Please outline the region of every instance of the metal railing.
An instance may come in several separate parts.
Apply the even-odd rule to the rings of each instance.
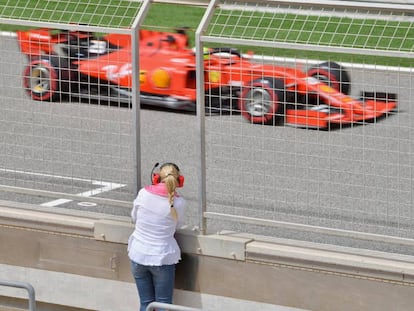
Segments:
[[[29,297],[28,302],[29,311],[36,311],[35,291],[32,285],[26,282],[10,281],[0,280],[0,285],[3,286],[11,287],[20,288],[26,289]]]

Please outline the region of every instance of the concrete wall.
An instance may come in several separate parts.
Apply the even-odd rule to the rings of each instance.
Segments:
[[[177,266],[176,303],[208,310],[217,310],[225,304],[227,310],[245,310],[249,309],[272,310],[296,309],[307,310],[378,310],[411,310],[414,303],[414,265],[411,257],[395,256],[371,252],[360,253],[351,249],[332,248],[316,244],[307,244],[280,239],[224,232],[215,235],[201,236],[190,230],[181,230],[178,237],[183,253],[183,261]],[[61,209],[59,215],[47,209],[29,205],[15,206],[1,202],[0,217],[0,274],[2,279],[29,282],[35,287],[37,303],[44,311],[53,304],[55,311],[59,310],[58,306],[89,310],[128,311],[137,309],[139,304],[135,287],[129,271],[129,262],[126,252],[126,241],[133,227],[127,218],[110,218],[104,215],[89,213],[74,215],[72,211]],[[17,289],[1,288],[0,302],[10,304],[10,297],[23,298],[28,296]]]
[[[374,310],[379,311],[400,310],[411,310],[414,303],[414,263],[411,257],[395,256],[387,254],[330,247],[273,238],[223,232],[215,235],[201,236],[191,230],[181,230],[178,237],[183,253],[183,261],[177,266],[176,295],[175,303],[210,310],[217,310],[226,304],[226,310],[245,310],[249,309],[272,310]],[[129,262],[126,252],[126,240],[132,229],[129,219],[120,217],[108,219],[102,214],[82,213],[62,209],[60,214],[52,214],[46,209],[25,205],[18,207],[0,202],[0,272],[2,279],[29,282],[35,287],[38,304],[44,311],[52,304],[55,311],[69,307],[87,310],[118,311],[136,311],[139,303],[135,287],[129,271]],[[0,288],[0,303],[10,302],[8,297],[24,298],[26,293],[15,289]]]

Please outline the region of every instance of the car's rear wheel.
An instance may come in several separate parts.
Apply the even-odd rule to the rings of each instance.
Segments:
[[[285,96],[285,88],[283,80],[272,78],[266,78],[260,79],[254,81],[243,89],[239,101],[239,108],[243,117],[251,123],[260,124],[274,124],[279,119],[284,118]]]
[[[330,86],[340,92],[349,96],[350,92],[351,82],[350,77],[346,69],[342,66],[335,62],[324,62],[316,66],[312,67],[308,70],[308,75],[313,77]]]
[[[36,59],[31,61],[29,65],[25,69],[23,77],[23,83],[26,91],[32,99],[40,101],[50,101],[54,100],[58,97],[59,87],[59,73],[57,69],[53,66],[49,60],[43,59]]]

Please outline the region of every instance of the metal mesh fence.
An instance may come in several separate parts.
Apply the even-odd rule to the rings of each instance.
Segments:
[[[184,36],[177,30],[168,29],[172,33],[164,33],[155,26],[140,33],[141,45],[148,48],[143,53],[144,63],[154,60],[156,68],[145,68],[141,72],[133,69],[135,43],[131,39],[133,23],[139,24],[138,18],[146,15],[150,2],[118,1],[84,3],[76,1],[59,2],[58,8],[54,9],[55,2],[4,2],[0,17],[0,120],[0,199],[51,207],[57,211],[62,208],[92,211],[116,215],[130,215],[131,201],[135,198],[137,184],[149,184],[152,165],[156,162],[175,162],[181,167],[188,184],[196,185],[197,179],[188,172],[195,171],[196,155],[195,143],[196,139],[194,114],[181,114],[164,111],[178,103],[195,110],[195,103],[183,100],[183,91],[173,97],[166,97],[164,93],[153,94],[147,91],[142,96],[151,108],[160,104],[163,108],[139,111],[141,118],[137,117],[133,100],[136,93],[133,79],[135,74],[145,87],[164,89],[162,77],[167,71],[157,70],[157,60],[166,59],[164,52],[177,50],[169,35],[176,35],[181,45],[185,46]],[[197,205],[197,187],[186,187],[185,196],[189,202],[188,223],[194,224],[198,222]],[[30,9],[35,9],[45,6],[46,12],[32,18],[26,14]],[[195,84],[190,81],[188,87],[195,95]],[[141,136],[135,137],[137,129],[141,130]],[[143,171],[138,170],[142,158]],[[65,12],[58,17],[57,11]]]
[[[211,108],[214,103],[230,97],[236,103],[233,107],[220,110],[228,112],[206,118],[206,192],[208,228],[214,231],[227,229],[229,221],[233,220],[237,231],[255,232],[267,235],[349,245],[344,239],[351,237],[356,239],[361,247],[375,247],[388,240],[399,239],[412,244],[413,195],[412,165],[413,153],[413,112],[410,104],[412,96],[413,19],[411,6],[401,6],[399,11],[388,5],[373,5],[337,6],[319,1],[309,2],[280,1],[256,2],[224,1],[217,5],[209,17],[209,25],[202,25],[200,38],[205,50],[217,46],[232,53],[204,56],[204,68],[214,72],[205,77],[206,107]],[[230,80],[230,92],[216,90],[218,78]],[[405,246],[397,251],[410,252]],[[321,72],[322,67],[329,71],[326,75]],[[330,86],[316,87],[320,83]],[[237,55],[236,48],[244,57]]]
[[[330,47],[353,48],[405,52],[413,52],[413,38],[414,30],[412,24],[411,11],[404,11],[390,10],[390,6],[377,7],[373,5],[358,9],[357,5],[351,7],[338,9],[329,6],[303,3],[302,5],[283,3],[278,1],[259,4],[251,3],[224,2],[216,12],[209,26],[208,35],[236,39],[270,41],[268,42],[291,43],[305,45]]]
[[[0,1],[0,22],[6,30],[0,36],[0,104],[1,118],[0,161],[1,199],[33,203],[44,206],[91,210],[107,213],[128,215],[134,187],[137,180],[134,137],[135,128],[132,110],[131,34],[130,30],[143,2],[119,1]],[[122,30],[112,32],[116,28]],[[129,209],[118,208],[125,206]]]
[[[67,90],[54,89],[59,96],[48,99],[50,87],[45,83],[52,82],[47,75],[55,73],[48,70],[48,58],[26,58],[19,51],[15,37],[1,37],[2,45],[0,62],[2,73],[0,82],[1,88],[1,166],[2,185],[19,188],[71,194],[81,197],[104,196],[111,192],[111,198],[123,200],[128,199],[128,188],[136,178],[132,175],[134,165],[132,155],[133,130],[131,109],[120,107],[117,102],[113,107],[107,102],[88,97],[82,98],[76,96],[80,93],[69,94]],[[61,205],[72,201],[71,199],[61,200],[52,199],[46,203],[39,195],[30,203],[40,203],[50,206]],[[14,198],[15,194],[11,192],[2,198]],[[61,85],[67,81],[63,80],[56,82]],[[38,80],[42,74],[43,81]],[[30,75],[32,82],[28,82]],[[32,83],[31,88],[27,83]]]
[[[0,0],[0,18],[3,18],[18,22],[24,20],[32,22],[65,23],[73,23],[94,26],[98,26],[118,28],[131,26],[138,13],[142,3],[141,1],[118,0],[91,1],[69,0],[60,1],[52,0],[26,1],[28,0]]]

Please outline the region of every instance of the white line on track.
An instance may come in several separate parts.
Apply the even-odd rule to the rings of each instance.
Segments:
[[[124,184],[109,182],[93,180],[56,175],[50,174],[39,173],[8,169],[1,169],[0,171],[34,176],[45,177],[68,180],[84,182],[91,183],[97,186],[102,186],[97,188],[80,193],[76,194],[77,196],[84,197],[89,197],[124,187],[126,185]],[[50,207],[61,205],[73,201],[68,199],[58,199],[44,203],[40,205]]]
[[[16,33],[14,32],[0,31],[0,36],[9,37],[17,37]]]
[[[98,181],[93,181],[92,184],[102,186],[102,187],[76,194],[77,196],[84,197],[89,197],[109,191],[124,187],[125,185],[126,184],[121,184],[108,182]],[[41,204],[41,206],[46,206],[51,207],[61,205],[72,201],[74,200],[64,199],[58,199],[52,201]]]

